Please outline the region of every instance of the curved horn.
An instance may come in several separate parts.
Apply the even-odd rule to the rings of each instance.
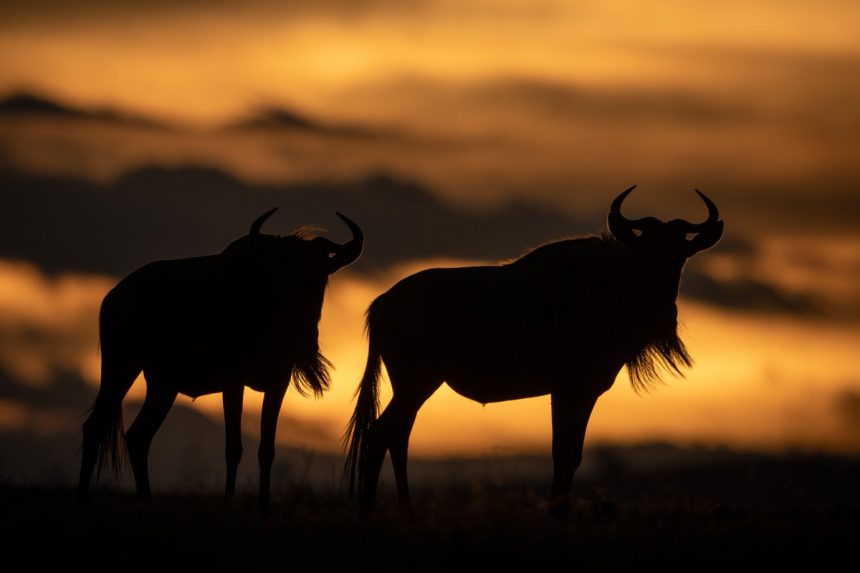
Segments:
[[[336,254],[331,260],[332,266],[330,272],[333,272],[354,262],[361,256],[364,244],[364,234],[357,224],[343,214],[336,212],[337,216],[348,226],[352,233],[352,239],[339,246]]]
[[[621,213],[621,205],[626,198],[637,186],[633,185],[617,196],[612,203],[610,209],[608,216],[608,226],[611,233],[615,238],[624,243],[629,245],[633,243],[637,238],[633,231],[640,220],[630,220],[624,217]]]
[[[638,185],[633,185],[617,196],[613,201],[610,208],[610,213],[611,213],[621,218],[625,223],[630,221],[624,218],[620,211],[622,203],[626,198]]]
[[[694,232],[699,233],[693,238],[688,241],[688,256],[713,247],[720,239],[722,235],[724,226],[723,221],[719,219],[719,211],[715,204],[703,193],[697,189],[694,191],[702,198],[708,209],[708,217],[706,221],[698,224],[688,223],[689,227],[689,232]]]
[[[700,196],[707,207],[708,211],[708,218],[703,223],[691,223],[687,221],[683,221],[687,233],[700,232],[706,228],[715,224],[719,219],[719,211],[715,204],[703,193],[697,189],[694,191]]]
[[[696,226],[701,226],[712,225],[716,223],[719,219],[719,211],[715,204],[703,193],[697,189],[694,190],[701,198],[706,205],[708,209],[708,219],[704,222]]]
[[[253,237],[260,235],[260,230],[264,222],[276,211],[277,211],[278,207],[276,207],[261,215],[254,221],[249,231],[249,235]]]

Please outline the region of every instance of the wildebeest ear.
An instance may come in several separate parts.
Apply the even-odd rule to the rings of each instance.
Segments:
[[[717,244],[721,238],[724,228],[724,222],[720,220],[709,226],[691,239],[687,240],[688,257],[695,255],[697,253],[711,248]]]

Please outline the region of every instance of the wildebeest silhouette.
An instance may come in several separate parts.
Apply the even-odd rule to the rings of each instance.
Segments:
[[[237,469],[242,453],[240,424],[245,386],[264,393],[261,419],[259,504],[264,511],[268,508],[276,425],[282,401],[291,380],[298,392],[319,395],[329,386],[328,362],[318,350],[318,324],[329,275],[360,258],[365,238],[360,228],[348,218],[337,213],[352,232],[352,239],[341,245],[303,230],[287,236],[260,234],[262,223],[277,209],[272,209],[255,220],[248,235],[233,242],[220,254],[184,259],[153,262],[131,273],[106,295],[100,310],[101,385],[91,413],[83,425],[82,459],[78,492],[86,497],[94,467],[108,464],[118,471],[124,454],[121,402],[142,370],[146,381],[146,398],[137,417],[124,437],[139,496],[149,497],[148,455],[152,439],[180,392],[193,397],[222,391],[226,434],[226,498],[234,493]]]
[[[626,365],[634,388],[641,389],[658,379],[662,368],[678,373],[692,362],[677,332],[677,297],[682,269],[688,257],[716,245],[724,228],[716,206],[697,189],[708,210],[708,220],[697,225],[679,219],[666,222],[650,217],[630,221],[621,214],[621,204],[635,186],[621,193],[612,203],[608,216],[609,234],[551,242],[509,263],[498,265],[426,270],[403,279],[371,304],[367,316],[369,347],[366,369],[357,391],[356,405],[345,436],[348,454],[345,472],[351,494],[358,487],[361,512],[374,508],[379,473],[386,451],[390,451],[401,508],[411,513],[407,476],[408,441],[418,410],[443,382],[462,395],[482,404],[551,394],[553,480],[549,507],[552,514],[565,515],[569,510],[569,498],[573,475],[580,463],[586,425],[597,398],[611,387],[621,368]],[[378,418],[378,390],[381,362],[386,365],[394,396]]]

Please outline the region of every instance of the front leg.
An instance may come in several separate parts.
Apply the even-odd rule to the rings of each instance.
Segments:
[[[265,392],[262,409],[260,444],[258,456],[260,467],[259,508],[261,513],[268,514],[270,507],[270,486],[271,470],[275,454],[275,438],[278,419],[284,396],[287,388],[286,384],[280,387]]]
[[[234,494],[238,467],[243,453],[241,429],[241,422],[243,402],[244,385],[239,384],[224,389],[222,396],[225,424],[226,448],[225,446],[226,470],[225,501],[231,498]]]
[[[569,395],[554,392],[551,397],[552,425],[552,452],[554,471],[549,508],[549,513],[556,517],[566,517],[570,510],[570,493],[573,477],[581,462],[583,447],[587,424],[596,401],[595,396]]]

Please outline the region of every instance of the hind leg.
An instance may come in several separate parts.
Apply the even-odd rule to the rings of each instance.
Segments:
[[[386,409],[380,417],[371,424],[367,432],[364,459],[360,462],[362,466],[359,477],[359,509],[360,515],[366,515],[374,509],[377,493],[379,476],[386,451],[387,424]]]
[[[404,511],[408,513],[412,512],[408,487],[407,466],[408,441],[419,409],[428,398],[441,386],[441,382],[429,379],[407,385],[403,382],[404,376],[398,374],[396,368],[388,368],[394,393],[391,401],[379,417],[368,430],[367,449],[360,501],[360,511],[365,514],[373,510],[377,494],[379,475],[386,452],[390,450],[394,469],[400,507]]]
[[[419,409],[423,402],[417,404],[413,402],[400,401],[396,402],[393,399],[387,410],[392,408],[392,420],[389,450],[394,471],[399,504],[401,511],[411,516],[413,512],[409,492],[407,474],[408,442]]]
[[[131,464],[139,496],[145,498],[151,497],[148,470],[148,457],[151,443],[154,436],[166,417],[174,402],[177,394],[175,390],[164,389],[148,383],[146,398],[142,407],[135,420],[126,434],[126,440]]]
[[[122,444],[113,442],[122,438],[122,401],[140,372],[139,368],[128,366],[117,366],[107,352],[103,352],[101,382],[99,392],[91,412],[82,427],[83,441],[81,453],[81,465],[78,486],[78,496],[82,499],[88,495],[90,482],[102,447],[102,459],[118,463]]]

